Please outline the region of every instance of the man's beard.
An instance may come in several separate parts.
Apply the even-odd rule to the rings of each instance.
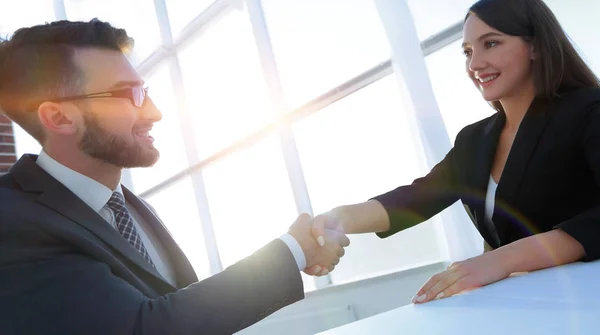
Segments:
[[[79,149],[91,157],[110,164],[123,168],[148,167],[156,163],[159,157],[159,151],[155,148],[145,148],[137,142],[129,143],[127,141],[112,134],[103,129],[95,118],[92,113],[84,112],[84,119],[86,127],[85,133],[79,143]]]

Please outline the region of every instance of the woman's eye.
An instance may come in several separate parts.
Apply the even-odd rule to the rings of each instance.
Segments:
[[[464,55],[468,57],[469,56],[470,56],[472,52],[473,51],[469,50],[466,49],[462,51]]]
[[[486,48],[490,48],[495,46],[499,43],[496,41],[487,41],[489,42],[485,42],[485,46]]]

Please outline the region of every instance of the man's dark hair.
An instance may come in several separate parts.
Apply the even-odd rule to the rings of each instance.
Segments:
[[[58,21],[17,30],[10,39],[0,42],[0,108],[9,118],[18,124],[42,144],[44,140],[44,134],[35,112],[38,106],[36,102],[58,97],[81,94],[85,78],[75,63],[73,57],[77,48],[95,48],[112,50],[129,53],[133,47],[134,41],[127,34],[125,30],[112,27],[109,23],[94,19],[88,22]]]

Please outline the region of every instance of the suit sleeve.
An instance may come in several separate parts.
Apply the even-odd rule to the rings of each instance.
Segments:
[[[563,222],[555,227],[562,230],[577,240],[584,248],[586,254],[583,261],[592,261],[600,258],[600,206],[596,206],[568,220]],[[581,140],[581,147],[583,151],[585,159],[594,176],[593,182],[600,188],[600,106],[596,105],[589,112],[584,122]]]
[[[390,227],[389,231],[377,233],[379,237],[384,238],[411,227],[429,219],[451,205],[459,199],[459,194],[457,187],[455,168],[455,148],[452,148],[442,161],[437,164],[427,175],[414,181],[411,185],[402,186],[384,194],[371,198],[378,201],[383,205],[387,212],[390,220]]]
[[[76,246],[64,241],[64,236],[50,235],[28,220],[12,206],[4,206],[0,203],[0,222],[0,232],[11,239],[0,239],[0,334],[111,334],[116,335],[147,334],[231,334],[257,322],[276,311],[304,297],[302,279],[292,254],[282,241],[275,240],[258,251],[216,275],[164,296],[148,297],[130,283],[119,277],[109,265],[81,252]]]
[[[275,240],[251,256],[239,262],[220,273],[172,294],[155,299],[144,299],[140,307],[135,327],[135,334],[196,334],[200,333],[215,334],[232,334],[257,322],[283,307],[300,300],[304,297],[302,280],[295,261],[287,246],[281,240]]]

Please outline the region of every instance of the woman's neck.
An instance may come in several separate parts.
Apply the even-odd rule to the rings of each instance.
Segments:
[[[520,90],[515,94],[509,97],[501,99],[500,102],[504,110],[506,117],[505,129],[517,131],[521,122],[528,110],[535,96],[535,90],[533,85],[529,85],[524,89]]]

